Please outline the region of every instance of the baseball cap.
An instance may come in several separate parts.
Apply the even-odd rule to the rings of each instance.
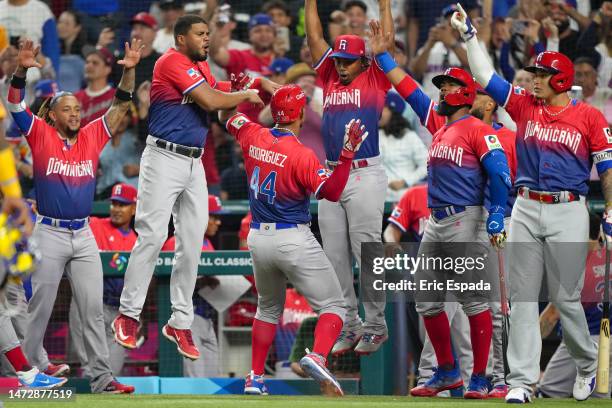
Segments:
[[[292,66],[287,70],[285,80],[287,84],[291,83],[295,83],[296,80],[301,77],[307,75],[316,76],[316,72],[307,64],[302,62]]]
[[[183,2],[182,0],[160,0],[158,3],[159,8],[162,10],[178,9],[182,9],[184,7]]]
[[[208,204],[209,214],[214,214],[212,215],[220,214],[224,214],[228,212],[227,210],[223,210],[221,201],[219,197],[214,195],[209,195],[208,198]]]
[[[294,65],[294,61],[290,59],[285,57],[280,57],[282,58],[276,58],[271,64],[268,68],[272,73],[273,74],[282,74],[287,72],[290,67]]]
[[[86,53],[86,57],[92,54],[97,54],[103,61],[106,65],[111,67],[115,64],[115,59],[111,51],[104,47],[97,48],[97,47],[90,50]]]
[[[260,13],[253,15],[250,19],[248,25],[249,30],[250,30],[256,26],[261,25],[267,25],[272,26],[273,22],[271,18],[267,14],[261,13]]]
[[[335,58],[358,59],[365,56],[365,41],[361,37],[354,35],[348,34],[350,35],[342,35],[337,37],[334,44],[333,53],[329,56]]]
[[[40,80],[36,85],[34,89],[35,89],[35,97],[38,98],[40,97],[45,98],[51,97],[57,93],[59,89],[56,81],[48,79],[44,80]]]
[[[112,201],[116,201],[128,204],[136,203],[137,195],[137,190],[134,186],[124,183],[119,183],[113,186],[111,195],[110,200]]]
[[[139,12],[139,13],[133,16],[130,22],[131,25],[139,23],[147,26],[155,30],[157,30],[158,27],[156,19],[150,14],[146,12]]]
[[[389,91],[386,96],[385,105],[395,112],[401,114],[403,113],[406,107],[406,103],[402,97],[398,93],[393,91]]]

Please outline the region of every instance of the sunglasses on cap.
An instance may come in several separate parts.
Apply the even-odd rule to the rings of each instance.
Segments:
[[[52,108],[54,107],[61,97],[68,96],[73,96],[75,95],[71,92],[67,91],[59,91],[61,92],[57,92],[52,98],[49,104],[49,107]]]

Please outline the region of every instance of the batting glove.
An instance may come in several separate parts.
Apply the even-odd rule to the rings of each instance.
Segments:
[[[230,76],[231,92],[242,91],[250,89],[253,84],[256,80],[247,74],[240,73],[237,77],[233,72]]]
[[[606,209],[603,214],[602,221],[602,227],[606,241],[607,247],[608,249],[612,249],[612,209]]]
[[[500,249],[504,247],[507,237],[506,232],[504,228],[504,209],[499,207],[495,207],[489,210],[489,215],[486,222],[487,233],[489,234],[490,241],[493,246]]]
[[[364,132],[365,126],[361,124],[361,119],[352,119],[349,123],[345,125],[345,132],[344,139],[343,148],[341,156],[347,159],[353,159],[355,154],[359,149],[361,145],[368,135],[367,131]]]
[[[465,11],[462,7],[460,3],[457,4],[459,11],[453,13],[451,20],[451,26],[460,32],[461,36],[464,41],[470,40],[478,32],[472,25],[470,20]]]

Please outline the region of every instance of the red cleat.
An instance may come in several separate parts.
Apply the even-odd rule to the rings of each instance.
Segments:
[[[49,364],[45,370],[43,371],[46,375],[54,377],[61,377],[70,372],[70,368],[69,365],[65,364],[61,364],[55,365],[51,363],[49,363]]]
[[[125,315],[120,314],[113,321],[111,326],[114,336],[115,341],[122,346],[129,349],[135,349],[137,346],[137,341],[138,321]]]
[[[192,338],[191,330],[187,329],[176,329],[166,324],[162,330],[162,334],[169,340],[173,342],[177,345],[177,351],[185,357],[193,360],[197,360],[200,356],[199,350],[195,345]]]
[[[507,394],[509,389],[507,385],[505,384],[500,384],[495,386],[494,386],[492,390],[489,392],[488,397],[491,398],[504,398]]]
[[[135,387],[130,385],[125,385],[119,382],[114,378],[104,389],[101,393],[112,394],[130,394],[135,391]]]

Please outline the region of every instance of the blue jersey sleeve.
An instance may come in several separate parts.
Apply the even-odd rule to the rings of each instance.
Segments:
[[[512,185],[510,173],[506,157],[502,149],[496,149],[491,151],[482,158],[482,163],[488,175],[490,181],[489,186],[489,195],[491,203],[491,208],[488,210],[494,209],[494,212],[504,212],[509,190]]]
[[[416,88],[406,99],[406,100],[410,105],[419,118],[422,124],[426,126],[426,121],[430,106],[431,100],[420,88]]]
[[[51,18],[46,20],[43,26],[43,36],[41,42],[41,49],[42,53],[52,61],[52,64],[57,75],[59,73],[60,57],[60,52],[59,41],[55,19]]]
[[[500,76],[495,72],[491,77],[488,83],[485,88],[487,92],[499,105],[503,107],[505,106],[510,92],[512,87],[511,83],[507,81]]]

